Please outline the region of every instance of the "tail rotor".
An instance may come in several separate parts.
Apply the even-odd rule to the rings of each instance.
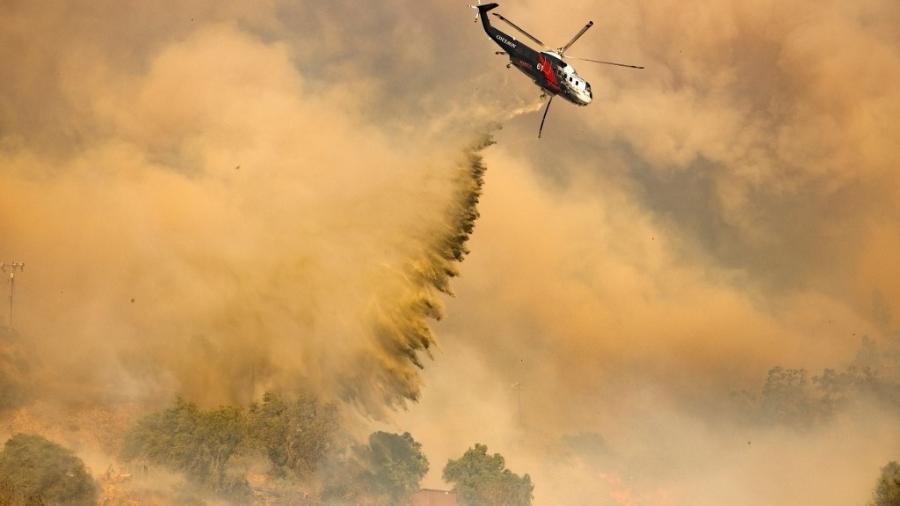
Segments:
[[[480,13],[479,7],[480,7],[482,3],[481,0],[477,0],[477,4],[473,5],[470,5],[471,8],[475,10],[474,19],[475,24],[479,21]]]

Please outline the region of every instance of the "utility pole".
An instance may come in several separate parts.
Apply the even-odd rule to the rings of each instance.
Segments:
[[[25,264],[21,262],[4,263],[6,262],[0,264],[0,269],[4,273],[9,273],[9,303],[8,326],[11,331],[13,328],[13,307],[15,283],[15,272],[23,272]]]

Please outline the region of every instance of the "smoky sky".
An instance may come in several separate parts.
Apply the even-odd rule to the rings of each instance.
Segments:
[[[569,52],[574,55],[644,65],[641,71],[578,63],[575,68],[592,84],[594,103],[583,109],[555,100],[541,140],[536,140],[538,90],[499,56],[465,5],[452,2],[272,2],[187,2],[164,6],[133,2],[4,2],[0,26],[0,256],[29,264],[20,282],[21,334],[32,336],[31,379],[42,399],[111,401],[187,394],[212,404],[257,395],[245,377],[267,378],[259,388],[305,379],[327,393],[400,381],[421,394],[421,401],[378,418],[421,439],[435,464],[428,483],[439,487],[440,464],[479,440],[507,455],[510,468],[533,473],[538,504],[840,504],[865,502],[877,467],[896,455],[898,438],[888,414],[856,413],[806,435],[767,430],[746,435],[720,419],[733,391],[756,388],[770,367],[839,368],[852,361],[864,334],[882,344],[897,335],[900,292],[897,167],[900,150],[900,6],[891,1],[718,2],[635,1],[505,2],[500,11],[552,46],[563,44],[590,18],[596,24]],[[452,232],[452,216],[470,148],[497,121],[496,144],[482,152],[488,169],[469,255],[450,284],[454,296],[428,295],[447,304],[423,370],[393,358],[367,331],[378,318],[416,305],[425,289],[409,279],[432,256],[436,238]],[[559,446],[580,434],[604,441],[602,458],[568,455]],[[808,471],[829,454],[842,457],[824,478]],[[371,395],[367,404],[397,407],[394,396]],[[767,486],[742,486],[741,475]]]

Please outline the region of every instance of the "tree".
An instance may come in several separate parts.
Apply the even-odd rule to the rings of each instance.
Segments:
[[[126,434],[121,457],[126,461],[142,460],[184,473],[190,478],[217,492],[235,494],[246,494],[249,490],[245,478],[231,476],[228,466],[243,448],[247,430],[245,417],[239,408],[224,407],[209,411],[202,411],[195,405],[178,398],[173,408],[144,417]]]
[[[303,395],[293,402],[287,402],[281,397],[272,393],[266,393],[261,404],[251,406],[248,416],[250,443],[253,447],[258,448],[266,454],[273,466],[273,472],[277,475],[283,477],[290,471],[297,477],[303,478],[310,477],[334,451],[339,424],[337,408],[333,405],[323,403],[311,395]]]
[[[429,464],[421,449],[422,445],[408,433],[396,434],[379,431],[369,435],[368,445],[359,445],[354,447],[349,458],[335,466],[328,475],[324,495],[329,504],[337,503],[341,504],[394,505],[409,504],[413,494],[418,490],[421,480],[428,471]]]
[[[819,399],[813,393],[808,380],[807,371],[803,369],[787,369],[780,367],[775,367],[769,370],[760,401],[761,414],[766,420],[799,428],[805,428],[811,426],[822,417],[823,406]]]
[[[534,487],[528,474],[520,477],[506,468],[504,458],[499,454],[488,455],[486,445],[477,444],[457,460],[449,460],[443,471],[444,480],[453,484],[463,504],[469,506],[530,506]]]
[[[892,461],[882,468],[880,477],[874,493],[874,498],[871,506],[900,506],[900,465],[896,462]]]
[[[429,469],[429,462],[421,450],[422,445],[418,442],[407,432],[401,435],[378,431],[370,435],[368,448],[364,452],[364,459],[368,461],[372,475],[371,481],[373,486],[380,494],[390,498],[392,504],[406,503],[419,488],[419,483]]]
[[[126,462],[135,460],[157,465],[182,473],[191,480],[212,491],[235,498],[244,498],[251,492],[243,466],[249,461],[243,458],[262,456],[268,458],[273,476],[302,481],[310,477],[326,459],[333,458],[340,426],[336,407],[307,394],[289,403],[276,394],[266,393],[261,404],[254,404],[247,410],[237,407],[222,407],[211,410],[201,410],[194,404],[178,399],[173,407],[144,417],[126,434],[121,455]]]
[[[82,461],[70,451],[38,435],[17,434],[6,442],[0,456],[0,504],[48,504],[87,505],[96,503],[96,487]]]

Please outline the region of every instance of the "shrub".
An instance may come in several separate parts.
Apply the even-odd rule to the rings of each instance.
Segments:
[[[17,434],[6,442],[0,456],[0,504],[50,504],[87,505],[96,503],[96,486],[81,460],[70,451],[38,435]]]

